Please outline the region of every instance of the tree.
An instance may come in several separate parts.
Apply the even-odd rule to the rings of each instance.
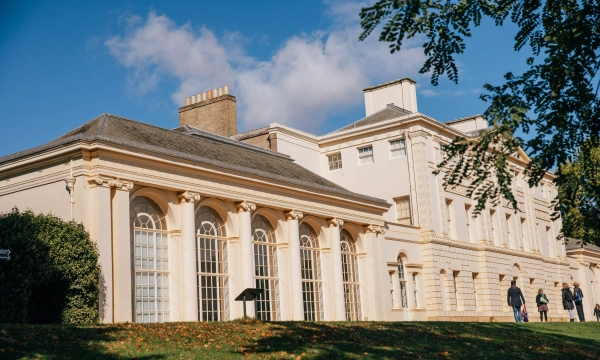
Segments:
[[[600,209],[597,201],[600,197],[600,148],[590,143],[584,143],[575,160],[559,167],[558,173],[564,180],[562,185],[559,189],[558,201],[563,219],[563,232],[565,236],[579,239],[586,243],[594,243],[600,246],[600,233],[597,225],[600,220]]]
[[[98,262],[99,256],[96,246],[82,224],[64,221],[52,215],[34,214],[30,211],[20,212],[16,208],[9,212],[0,214],[0,248],[11,250],[9,261],[0,261],[0,323],[67,323],[72,324],[97,323],[99,319],[99,283],[101,272]]]
[[[457,138],[445,148],[447,157],[438,165],[437,174],[444,167],[451,167],[444,181],[446,187],[468,180],[468,196],[477,200],[474,215],[480,214],[487,202],[498,203],[502,197],[509,199],[516,212],[518,204],[511,190],[512,175],[506,157],[516,154],[519,147],[523,148],[531,158],[525,170],[529,187],[538,185],[546,171],[560,167],[579,158],[589,156],[589,152],[581,151],[584,145],[594,147],[599,143],[600,121],[600,101],[598,94],[600,83],[600,0],[594,0],[446,0],[381,0],[360,12],[363,40],[384,22],[379,40],[391,43],[391,53],[401,50],[403,40],[419,35],[425,35],[424,52],[427,57],[420,73],[431,73],[431,83],[436,86],[440,77],[446,74],[451,81],[458,83],[458,71],[454,58],[465,50],[464,38],[470,37],[474,28],[480,25],[484,17],[492,19],[498,27],[510,20],[519,27],[514,47],[517,52],[527,45],[531,48],[533,56],[527,59],[528,70],[521,75],[505,74],[505,84],[494,86],[485,83],[486,94],[481,95],[481,99],[491,104],[484,114],[491,126],[476,139]],[[571,177],[559,172],[555,183],[563,189]],[[600,232],[600,220],[586,225],[595,234]],[[590,218],[589,207],[579,209],[583,217]],[[528,140],[516,135],[519,131],[532,136]],[[555,203],[555,210],[566,210]]]

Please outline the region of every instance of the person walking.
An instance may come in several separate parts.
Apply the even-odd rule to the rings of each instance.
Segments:
[[[574,322],[575,318],[574,306],[573,299],[573,294],[570,289],[568,283],[563,283],[562,288],[562,301],[564,310],[568,310],[570,318],[570,322]]]
[[[574,282],[574,299],[573,299],[577,313],[580,322],[585,322],[584,310],[582,305],[583,293],[579,286],[581,285],[577,282]]]
[[[516,281],[513,280],[510,287],[507,292],[507,299],[508,305],[512,307],[516,323],[522,322],[521,311],[521,306],[525,304],[525,300],[520,288],[516,287]]]
[[[539,289],[538,291],[538,295],[536,297],[536,302],[540,316],[540,322],[544,322],[543,321],[545,317],[546,322],[548,321],[547,319],[548,305],[549,301],[545,294],[543,293],[543,289]]]
[[[600,304],[596,304],[594,310],[594,314],[596,317],[598,322],[600,322]]]

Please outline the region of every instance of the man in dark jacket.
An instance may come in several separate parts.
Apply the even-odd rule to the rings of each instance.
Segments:
[[[574,292],[573,290],[574,296],[574,302],[578,317],[580,322],[585,322],[585,319],[583,306],[582,301],[583,297],[583,293],[579,286],[581,285],[577,282],[574,282]]]
[[[517,323],[522,321],[521,314],[521,305],[525,304],[525,300],[521,291],[516,285],[516,281],[513,280],[510,287],[507,292],[507,299],[508,305],[512,307],[513,309],[515,320]]]

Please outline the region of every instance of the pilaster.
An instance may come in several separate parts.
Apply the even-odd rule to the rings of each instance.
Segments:
[[[291,283],[292,301],[292,320],[300,321],[304,319],[304,308],[302,286],[302,280],[299,236],[299,221],[303,216],[302,212],[291,210],[285,213],[287,221],[289,250],[290,254],[289,270]]]
[[[252,240],[251,215],[256,208],[255,204],[247,201],[243,201],[235,204],[238,211],[239,225],[239,232],[241,255],[241,260],[242,288],[235,290],[237,294],[241,293],[245,288],[255,288],[254,279],[253,252]],[[254,306],[253,302],[247,302],[247,312],[251,317],[254,313]]]
[[[327,221],[331,244],[331,269],[333,296],[333,320],[340,321],[345,321],[345,306],[343,280],[343,274],[341,252],[341,247],[340,230],[344,223],[342,219],[332,218]]]
[[[181,229],[181,238],[183,254],[182,265],[183,275],[182,279],[183,291],[183,321],[198,321],[198,301],[199,297],[198,290],[198,285],[196,237],[195,232],[196,234],[194,203],[200,201],[200,195],[197,193],[186,191],[177,195],[180,201]]]

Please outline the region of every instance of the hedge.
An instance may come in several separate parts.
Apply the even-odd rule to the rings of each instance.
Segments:
[[[98,250],[83,225],[72,222],[66,222],[56,216],[41,214],[37,215],[30,211],[21,212],[16,207],[12,211],[0,214],[0,249],[10,249],[10,261],[0,260],[0,323],[47,323],[88,324],[99,323],[99,280],[101,272],[98,262]]]

